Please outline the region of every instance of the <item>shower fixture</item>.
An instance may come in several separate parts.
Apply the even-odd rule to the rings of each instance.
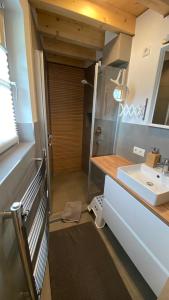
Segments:
[[[90,83],[85,79],[84,79],[80,81],[82,82],[81,83],[84,85],[88,85],[93,88],[93,85]]]

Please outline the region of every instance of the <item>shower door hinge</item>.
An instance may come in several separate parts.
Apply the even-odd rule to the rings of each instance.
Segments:
[[[52,134],[48,134],[48,146],[51,147],[52,145],[52,138],[53,138]]]
[[[4,9],[5,8],[4,1],[0,1],[0,9]]]

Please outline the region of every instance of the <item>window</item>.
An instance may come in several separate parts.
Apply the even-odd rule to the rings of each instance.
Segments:
[[[0,47],[0,153],[1,153],[13,145],[18,142],[18,138],[16,129],[16,125],[14,111],[12,95],[11,89],[11,85],[9,77],[9,72],[7,56],[6,50],[1,46]]]

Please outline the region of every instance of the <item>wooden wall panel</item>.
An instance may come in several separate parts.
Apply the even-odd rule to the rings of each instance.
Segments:
[[[53,136],[52,145],[53,169],[53,173],[68,172],[77,171],[81,169],[82,161],[82,142],[83,120],[83,98],[84,88],[82,84],[81,85],[81,80],[84,79],[84,70],[79,68],[52,63],[48,63],[48,82],[49,104],[51,131]]]

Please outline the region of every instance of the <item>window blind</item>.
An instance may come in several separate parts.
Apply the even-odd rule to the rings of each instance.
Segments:
[[[7,53],[5,49],[1,46],[0,47],[0,153],[4,152],[7,149],[16,143],[18,143],[18,137],[16,128],[16,124],[14,110],[12,94],[11,89],[11,85],[9,75],[9,69],[8,64]]]

